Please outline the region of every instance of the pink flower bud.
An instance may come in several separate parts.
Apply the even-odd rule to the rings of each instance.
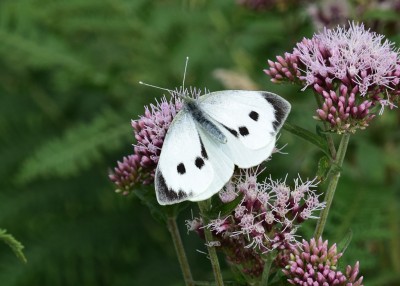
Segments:
[[[279,63],[275,63],[275,67],[278,71],[282,71],[282,65]]]
[[[268,63],[271,68],[275,68],[275,62],[274,62],[270,60],[268,60]]]
[[[285,60],[282,56],[276,56],[276,58],[281,65],[286,67],[287,66],[287,62]]]
[[[327,117],[327,115],[323,110],[319,109],[317,111],[318,116],[323,120],[325,120]]]

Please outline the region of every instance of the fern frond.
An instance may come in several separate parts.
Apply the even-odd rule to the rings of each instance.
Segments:
[[[67,130],[62,138],[53,139],[46,142],[43,146],[39,147],[33,155],[23,162],[19,173],[17,176],[17,181],[23,183],[27,182],[39,177],[52,176],[64,177],[76,174],[83,169],[90,167],[93,162],[98,161],[102,158],[102,152],[116,150],[122,145],[123,138],[127,138],[130,134],[130,125],[125,122],[127,121],[121,120],[114,112],[108,111],[101,114],[90,123],[77,126]]]
[[[4,241],[13,251],[15,254],[22,262],[26,263],[27,261],[26,257],[25,256],[23,253],[24,246],[18,241],[10,234],[7,233],[6,230],[2,229],[0,229],[0,240]]]
[[[2,44],[0,48],[0,53],[8,57],[12,60],[18,59],[23,61],[27,66],[48,67],[60,65],[73,71],[87,71],[88,67],[80,61],[72,56],[59,45],[56,41],[48,39],[40,43],[33,39],[29,39],[20,35],[16,34],[11,31],[0,29],[0,40]],[[9,53],[10,49],[14,51],[13,54]]]

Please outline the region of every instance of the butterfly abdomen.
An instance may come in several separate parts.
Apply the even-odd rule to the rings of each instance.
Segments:
[[[226,143],[227,142],[227,138],[226,137],[216,125],[208,119],[206,114],[200,109],[197,103],[193,100],[194,101],[188,101],[185,106],[187,112],[191,114],[193,118],[206,132],[218,141],[222,143]]]

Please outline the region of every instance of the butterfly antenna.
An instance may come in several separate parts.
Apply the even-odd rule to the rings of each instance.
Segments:
[[[167,92],[172,93],[175,91],[165,88],[164,88],[157,86],[145,83],[141,81],[139,81],[139,84],[151,87],[162,90],[169,91]]]
[[[184,71],[183,80],[182,87],[184,91],[185,85],[184,87],[185,81],[187,68],[189,59],[189,57],[186,57],[185,67]]]
[[[172,90],[165,88],[164,88],[139,81],[139,84],[158,89],[167,91],[171,94],[175,95],[183,99],[188,98],[188,95],[186,95],[184,84],[185,84],[186,74],[189,58],[190,57],[186,57],[185,67],[184,71],[182,87],[182,92],[180,92],[177,90]]]

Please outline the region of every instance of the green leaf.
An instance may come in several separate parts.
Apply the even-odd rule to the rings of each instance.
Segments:
[[[2,240],[7,244],[8,244],[15,254],[22,262],[26,263],[27,261],[26,257],[25,256],[22,251],[24,247],[20,242],[15,239],[12,235],[7,233],[6,230],[0,229],[0,240]]]
[[[142,203],[147,206],[151,213],[154,218],[159,221],[165,221],[169,217],[176,217],[182,211],[189,206],[190,202],[183,202],[171,205],[162,206],[158,202],[156,198],[154,188],[152,184],[148,186],[143,186],[139,188],[134,189],[132,192],[135,196],[139,198]]]
[[[342,239],[338,244],[337,250],[339,251],[337,252],[343,253],[345,252],[351,241],[353,236],[353,233],[351,229],[349,229],[345,236]]]
[[[331,158],[329,150],[325,140],[320,136],[309,131],[303,128],[293,124],[286,122],[283,127],[285,130],[297,136],[298,136],[314,145],[320,149],[322,151],[330,158]]]
[[[318,163],[317,177],[319,181],[324,182],[328,176],[328,172],[330,171],[331,167],[331,160],[326,156],[322,156],[324,157],[321,157]]]
[[[288,278],[283,273],[281,269],[282,268],[276,268],[274,273],[270,276],[268,285],[273,286],[279,286],[286,285],[290,285],[287,281]]]
[[[219,196],[213,196],[211,200],[212,204],[211,208],[205,215],[210,219],[214,219],[218,217],[224,217],[228,215],[235,209],[242,199],[243,195],[241,194],[236,198],[232,201],[228,203],[224,203],[220,200]]]

